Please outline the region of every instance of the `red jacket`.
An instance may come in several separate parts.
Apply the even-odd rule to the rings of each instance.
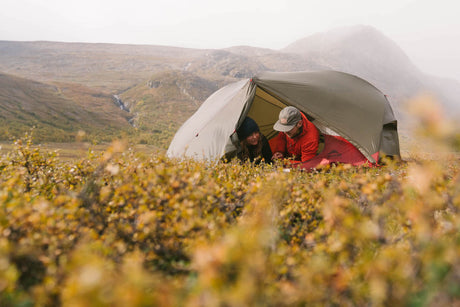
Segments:
[[[313,123],[312,123],[306,118],[304,114],[301,114],[303,123],[301,134],[291,139],[283,132],[279,132],[278,135],[271,139],[269,142],[273,153],[278,152],[283,153],[285,158],[293,158],[293,163],[304,162],[310,160],[317,154],[319,141],[319,134],[318,130]]]

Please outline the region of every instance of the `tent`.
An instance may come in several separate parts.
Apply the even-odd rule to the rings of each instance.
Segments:
[[[335,161],[355,164],[370,163],[375,164],[382,155],[400,157],[400,152],[396,120],[390,104],[385,95],[368,82],[354,75],[336,71],[318,71],[316,72],[268,72],[230,84],[213,93],[200,107],[180,128],[175,135],[167,151],[168,157],[192,157],[196,159],[213,160],[232,155],[237,149],[239,143],[236,130],[247,115],[253,118],[258,124],[262,133],[270,140],[278,132],[273,130],[273,125],[277,121],[280,110],[289,105],[295,106],[305,114],[326,137],[324,150],[313,162],[302,165],[306,168]],[[358,154],[341,154],[352,149]]]

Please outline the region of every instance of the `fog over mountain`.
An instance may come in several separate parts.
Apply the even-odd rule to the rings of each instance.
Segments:
[[[347,72],[363,78],[373,84],[388,96],[400,122],[401,131],[405,130],[405,118],[404,105],[407,100],[422,93],[429,92],[438,100],[449,115],[456,116],[460,113],[460,82],[427,75],[419,70],[396,43],[372,27],[359,25],[319,33],[297,40],[279,50],[246,46],[238,46],[222,49],[197,49],[162,46],[44,42],[24,42],[0,41],[0,72],[52,85],[65,101],[70,101],[94,113],[99,109],[87,107],[96,105],[107,114],[113,108],[120,108],[114,101],[125,103],[127,115],[113,117],[114,121],[130,120],[130,127],[134,126],[142,141],[165,146],[174,132],[199,106],[204,99],[221,86],[245,78],[249,78],[263,71],[311,71],[329,69]],[[10,99],[0,83],[0,95],[5,103],[16,104],[17,100]],[[8,115],[8,123],[15,123],[15,118]],[[83,93],[83,87],[91,91],[90,95]],[[22,90],[30,83],[24,82]],[[5,117],[3,108],[0,115]],[[125,127],[118,124],[113,127]],[[65,83],[67,91],[63,90]]]
[[[454,118],[460,114],[460,83],[453,79],[443,78],[427,75],[419,69],[396,43],[373,27],[360,25],[336,29],[326,32],[319,33],[299,40],[289,45],[280,51],[298,54],[315,62],[327,66],[332,69],[351,73],[363,78],[372,83],[388,96],[399,119],[402,130],[408,129],[407,125],[408,117],[404,109],[404,103],[409,99],[424,94],[432,95],[442,106],[446,115]]]
[[[401,94],[411,94],[415,90],[421,86],[419,78],[421,73],[410,60],[406,54],[391,40],[372,27],[366,26],[351,27],[336,29],[328,32],[320,33],[299,40],[282,49],[283,52],[287,52],[299,54],[312,59],[318,63],[322,63],[334,69],[358,75],[372,83],[376,82],[383,83],[379,87],[384,92],[388,90],[396,91]],[[393,77],[398,75],[398,79]]]

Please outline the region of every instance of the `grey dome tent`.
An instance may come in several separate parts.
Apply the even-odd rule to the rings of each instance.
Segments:
[[[262,133],[270,140],[278,133],[272,129],[278,119],[279,111],[289,105],[295,106],[305,114],[323,134],[340,136],[355,146],[369,162],[376,163],[378,158],[383,155],[400,157],[400,153],[396,119],[389,102],[384,94],[368,82],[354,75],[336,71],[319,71],[317,72],[290,72],[282,73],[268,72],[230,84],[213,93],[200,107],[180,128],[175,135],[167,151],[168,157],[190,157],[202,160],[213,160],[232,155],[237,149],[239,141],[235,131],[247,115],[253,118],[258,124]]]

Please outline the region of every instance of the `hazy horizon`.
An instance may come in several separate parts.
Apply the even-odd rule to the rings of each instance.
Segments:
[[[25,41],[46,41],[159,45],[205,49],[217,49],[242,45],[279,50],[298,40],[318,32],[324,32],[335,28],[360,24],[374,27],[396,43],[423,72],[440,77],[453,78],[460,81],[460,23],[454,1],[445,0],[434,2],[428,0],[390,0],[386,1],[352,0],[345,2],[338,0],[313,1],[289,0],[285,1],[265,0],[244,1],[236,0],[230,3],[226,1],[198,0],[191,2],[183,0],[133,0],[128,3],[118,0],[81,0],[77,2],[65,0],[4,0],[0,14],[0,40]]]

